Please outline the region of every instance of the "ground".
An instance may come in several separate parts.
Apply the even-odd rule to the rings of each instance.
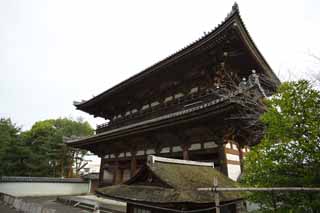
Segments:
[[[15,211],[15,210],[8,207],[1,203],[0,204],[0,212],[3,213],[15,213],[18,211]]]
[[[23,199],[33,203],[37,203],[40,204],[45,207],[56,210],[55,213],[89,213],[89,211],[86,211],[79,208],[75,208],[61,204],[62,203],[55,202],[55,198],[57,197],[42,197],[34,198],[36,197],[32,197],[28,198],[25,198]],[[16,213],[19,211],[17,211],[13,208],[11,208],[0,201],[0,212],[3,213]]]
[[[66,201],[63,203],[68,203],[69,205],[66,205],[60,202],[56,202],[57,196],[53,196],[31,197],[25,197],[21,198],[26,202],[40,204],[42,207],[55,210],[55,213],[91,213],[92,211],[74,207],[70,206],[70,200],[80,204],[79,206],[84,205],[84,206],[88,205],[94,207],[99,202],[99,206],[106,210],[105,212],[121,213],[126,212],[126,205],[125,203],[112,200],[108,199],[104,199],[97,197],[94,195],[86,195],[82,196],[59,196],[62,200]],[[15,209],[5,205],[3,201],[0,201],[0,213],[18,213]]]

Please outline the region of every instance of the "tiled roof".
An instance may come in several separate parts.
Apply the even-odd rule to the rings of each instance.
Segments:
[[[146,202],[163,203],[182,203],[186,202],[197,203],[209,203],[214,202],[214,193],[206,191],[198,191],[197,188],[212,187],[214,178],[218,178],[218,186],[223,187],[238,187],[238,184],[211,166],[182,164],[178,163],[172,163],[156,161],[155,163],[149,164],[136,175],[123,184],[97,189],[98,194],[104,196],[127,200]],[[170,187],[153,186],[152,184],[142,185],[141,183],[135,184],[135,180],[139,178],[139,176],[144,176],[148,173],[152,173],[163,182]],[[244,194],[232,192],[220,192],[220,201],[223,202],[242,199],[243,195]]]

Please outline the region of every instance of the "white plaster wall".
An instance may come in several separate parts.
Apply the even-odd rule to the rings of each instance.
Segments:
[[[113,173],[107,170],[104,170],[103,179],[103,180],[107,182],[107,181],[111,182],[113,179]]]
[[[175,146],[173,147],[172,148],[172,152],[181,152],[182,150],[183,149],[179,146]]]
[[[239,161],[240,163],[240,159],[238,155],[231,154],[227,153],[226,156],[227,160]]]
[[[19,182],[1,182],[0,185],[0,192],[8,194],[15,196],[38,196],[61,195],[67,195],[84,194],[88,193],[89,187],[89,183],[51,183]]]
[[[219,146],[214,142],[207,142],[205,143],[204,144],[204,148],[206,149],[211,148],[215,148]]]
[[[162,149],[160,153],[169,153],[170,151],[170,147],[166,147],[162,148]]]
[[[155,150],[153,149],[147,149],[146,153],[147,155],[154,154],[155,154]]]
[[[129,179],[130,179],[131,174],[131,170],[130,169],[126,169],[124,170],[123,171],[123,182],[128,180]]]
[[[228,173],[228,177],[235,181],[237,181],[237,180],[241,173],[241,170],[240,165],[235,165],[229,164],[227,165]]]
[[[201,149],[201,144],[199,143],[195,144],[192,144],[189,149],[190,150],[197,150]]]
[[[139,151],[138,150],[136,154],[137,156],[144,155],[145,154],[144,150],[140,150]]]

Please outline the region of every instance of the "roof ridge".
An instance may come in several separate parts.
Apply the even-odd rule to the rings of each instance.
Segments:
[[[187,160],[183,160],[170,158],[160,157],[153,155],[149,155],[148,158],[147,162],[148,166],[153,166],[153,165],[156,161],[158,162],[169,163],[182,165],[186,165],[203,166],[210,167],[214,168],[214,163],[212,162],[203,162]]]

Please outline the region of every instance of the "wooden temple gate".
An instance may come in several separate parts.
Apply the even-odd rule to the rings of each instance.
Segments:
[[[146,161],[147,155],[151,154],[166,157],[214,162],[217,168],[235,180],[241,172],[242,160],[250,146],[259,143],[265,129],[259,120],[259,116],[264,112],[265,106],[261,99],[274,93],[280,82],[253,42],[242,21],[236,6],[232,11],[218,27],[198,40],[172,55],[95,97],[87,101],[75,102],[76,108],[98,117],[105,118],[108,122],[97,127],[96,135],[86,138],[67,142],[68,146],[89,150],[101,158],[101,165],[100,180],[101,184],[115,184],[120,183],[132,176]]]

